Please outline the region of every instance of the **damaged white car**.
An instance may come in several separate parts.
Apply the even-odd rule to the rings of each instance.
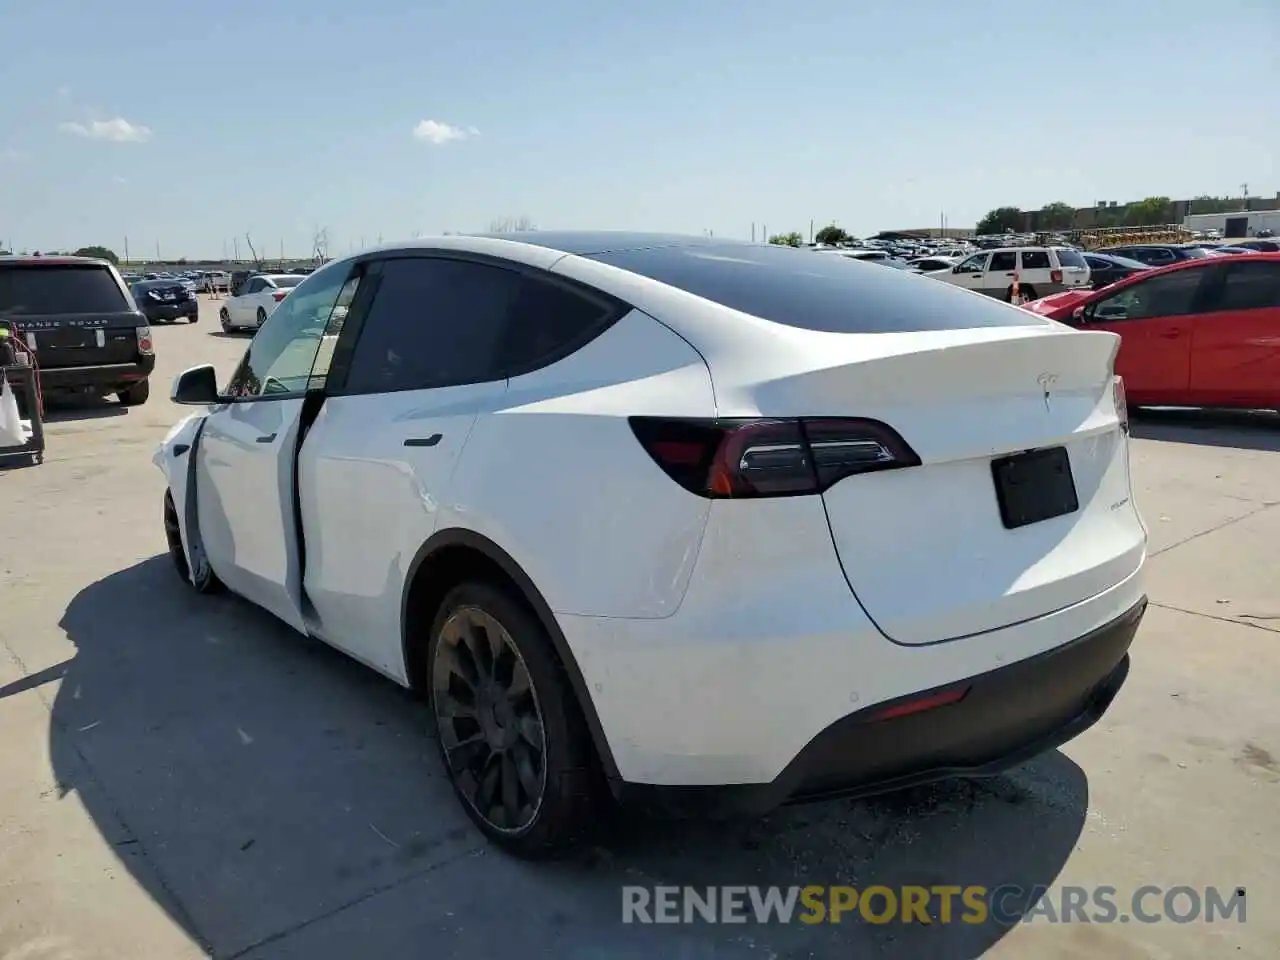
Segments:
[[[581,836],[608,795],[659,810],[759,813],[792,800],[863,795],[951,775],[994,773],[1075,736],[1103,716],[1128,674],[1128,648],[1145,608],[1142,574],[1147,534],[1130,497],[1126,414],[1113,334],[1077,332],[1019,309],[901,272],[776,246],[647,235],[542,232],[501,238],[450,237],[373,250],[326,266],[302,281],[260,328],[225,387],[207,365],[179,375],[171,399],[203,408],[167,436],[155,458],[168,477],[164,524],[177,570],[200,592],[225,587],[427,697],[445,768],[461,803],[486,836],[524,856],[558,850]]]

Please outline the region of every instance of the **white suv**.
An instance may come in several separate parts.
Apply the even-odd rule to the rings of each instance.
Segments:
[[[1015,278],[1023,301],[1031,300],[1068,290],[1088,290],[1090,283],[1090,269],[1082,254],[1070,247],[1009,247],[978,252],[950,268],[928,274],[933,277],[1007,301],[1012,299]]]
[[[164,525],[176,568],[200,592],[226,587],[427,697],[445,768],[467,813],[488,837],[525,856],[557,849],[580,836],[607,794],[654,809],[762,812],[787,800],[866,794],[959,773],[992,773],[1067,740],[1100,718],[1126,677],[1129,646],[1144,609],[1145,530],[1131,500],[1123,397],[1113,376],[1116,335],[1073,331],[1024,311],[880,267],[776,246],[642,235],[544,232],[495,238],[457,236],[377,249],[327,265],[304,280],[266,321],[223,389],[207,365],[180,374],[171,397],[200,409],[169,432],[154,457],[167,476]]]

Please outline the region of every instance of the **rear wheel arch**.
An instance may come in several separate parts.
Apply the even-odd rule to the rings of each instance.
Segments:
[[[401,627],[402,653],[406,676],[412,688],[422,691],[427,690],[426,637],[418,631],[429,631],[441,603],[453,587],[469,580],[496,583],[509,589],[516,600],[522,600],[537,619],[550,638],[584,717],[603,771],[610,780],[617,780],[619,774],[587,685],[567,640],[549,606],[529,576],[505,550],[483,535],[463,528],[452,528],[435,532],[419,549],[409,567],[402,594]]]

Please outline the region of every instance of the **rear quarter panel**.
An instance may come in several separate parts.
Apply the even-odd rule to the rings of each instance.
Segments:
[[[700,354],[674,332],[635,309],[589,345],[549,367],[511,379],[501,409],[476,421],[437,529],[464,526],[501,545],[530,577],[555,613],[602,617],[659,618],[671,616],[681,604],[700,546],[711,502],[686,492],[662,472],[637,441],[627,419],[633,415],[712,417],[716,409],[708,370]]]

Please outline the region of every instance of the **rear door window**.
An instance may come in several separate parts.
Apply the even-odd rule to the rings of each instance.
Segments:
[[[348,394],[395,392],[483,382],[505,378],[498,359],[499,344],[510,310],[520,290],[522,275],[515,271],[480,263],[446,258],[408,257],[383,260],[377,277],[375,293],[356,341],[344,390]]]
[[[1280,263],[1232,263],[1227,269],[1224,286],[1221,290],[1212,309],[1219,311],[1235,311],[1264,309],[1280,307]]]
[[[788,326],[817,331],[853,333],[904,332],[1052,324],[1028,312],[1012,310],[948,283],[931,283],[907,271],[861,269],[841,257],[776,246],[725,243],[624,250],[595,254],[589,257],[745,313]]]
[[[107,268],[95,266],[58,266],[0,267],[0,316],[114,313],[131,309],[113,275]]]
[[[988,269],[991,272],[1011,272],[1016,270],[1016,252],[1012,251],[999,251],[992,254],[990,265]]]

